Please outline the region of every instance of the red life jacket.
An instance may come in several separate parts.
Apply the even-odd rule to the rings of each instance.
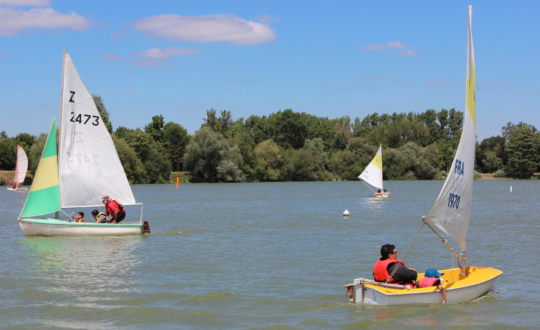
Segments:
[[[117,212],[121,213],[125,213],[125,210],[122,204],[119,202],[115,200],[111,200],[111,201],[116,203],[118,206],[119,211]]]
[[[420,281],[418,287],[421,288],[431,287],[435,285],[435,283],[440,279],[438,278],[423,277]]]
[[[402,264],[403,267],[407,267],[405,263],[401,261],[396,259],[391,259],[389,258],[385,260],[378,260],[375,265],[374,268],[373,274],[375,281],[382,282],[384,282],[388,280],[390,276],[387,269],[389,265],[394,263],[398,263]],[[390,282],[394,282],[392,278],[390,278]],[[394,284],[399,284],[403,282],[404,281],[400,281],[400,282]]]

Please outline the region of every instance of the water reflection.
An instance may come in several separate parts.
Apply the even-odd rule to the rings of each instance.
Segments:
[[[17,241],[24,247],[23,251],[27,254],[27,276],[44,282],[40,288],[45,291],[71,295],[87,296],[99,292],[123,292],[130,291],[129,287],[137,282],[131,274],[133,270],[140,262],[137,258],[136,250],[145,238],[139,236],[128,237],[25,237]]]

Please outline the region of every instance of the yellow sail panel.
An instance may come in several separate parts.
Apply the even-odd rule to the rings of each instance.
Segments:
[[[58,177],[58,170],[57,159],[56,155],[46,158],[42,158],[39,164],[39,166],[36,172],[35,178],[32,184],[30,191],[35,191],[48,188],[59,184]]]
[[[378,154],[377,153],[371,162],[371,164],[372,164],[382,170],[382,156]]]

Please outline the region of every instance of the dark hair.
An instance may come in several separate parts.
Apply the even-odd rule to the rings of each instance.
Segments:
[[[382,191],[379,189],[378,192],[379,193]]]
[[[395,246],[391,244],[386,244],[381,247],[381,259],[384,260],[388,259],[389,254],[392,254],[394,249],[395,249]]]
[[[84,217],[84,212],[81,211],[76,214],[83,216],[81,217]]]
[[[99,214],[99,211],[96,209],[92,211],[91,214],[95,216]]]

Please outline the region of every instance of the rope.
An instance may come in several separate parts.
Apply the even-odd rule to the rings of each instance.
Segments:
[[[422,222],[418,228],[413,238],[407,247],[405,251],[401,260],[401,261],[405,261],[405,260],[409,254],[413,247],[415,242],[417,239],[425,223],[422,220]],[[397,271],[401,265],[400,263],[396,263],[394,267],[392,272],[386,282],[388,284],[390,280]]]

